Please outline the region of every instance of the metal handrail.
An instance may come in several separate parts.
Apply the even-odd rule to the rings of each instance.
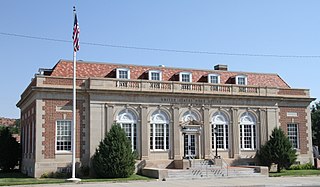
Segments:
[[[226,176],[230,175],[229,174],[229,170],[228,172],[229,168],[229,165],[227,161],[221,157],[219,157],[222,161],[221,169],[226,170]],[[215,158],[216,159],[215,155],[211,150],[210,155],[210,160],[214,162],[215,166],[216,164]]]

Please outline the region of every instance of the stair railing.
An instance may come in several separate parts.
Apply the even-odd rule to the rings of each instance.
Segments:
[[[221,166],[221,170],[224,170],[227,177],[229,174],[229,170],[228,172],[229,168],[229,165],[227,161],[221,157],[218,158],[221,159],[222,163]],[[210,153],[210,157],[209,160],[213,162],[214,165],[217,165],[216,160],[217,159],[215,155],[216,154],[211,151]]]

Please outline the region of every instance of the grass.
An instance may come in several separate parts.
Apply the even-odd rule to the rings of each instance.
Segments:
[[[277,177],[290,176],[294,177],[305,176],[315,176],[320,175],[320,170],[312,169],[308,169],[310,170],[283,170],[279,173],[269,173],[269,176],[272,177]]]
[[[6,173],[4,173],[0,172],[0,186],[22,185],[37,184],[46,184],[63,183],[67,183],[64,179],[44,178],[31,178],[17,171],[14,172]],[[82,179],[81,182],[123,182],[137,180],[150,180],[150,178],[134,174],[128,178],[124,178],[104,179],[93,179],[95,178]]]
[[[6,173],[0,172],[0,186],[20,185],[35,184],[47,184],[60,183],[64,183],[65,181],[65,179],[39,179],[27,177],[27,176],[17,171],[13,171],[15,172]]]

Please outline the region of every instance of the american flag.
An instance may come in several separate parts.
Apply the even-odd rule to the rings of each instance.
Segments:
[[[79,36],[80,30],[77,19],[77,15],[75,14],[74,20],[73,33],[73,37],[72,35],[73,40],[74,52],[77,52],[78,51],[80,46],[79,45]]]

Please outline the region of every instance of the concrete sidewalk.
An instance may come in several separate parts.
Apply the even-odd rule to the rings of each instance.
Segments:
[[[264,177],[242,178],[223,178],[207,179],[185,180],[158,181],[154,180],[150,181],[134,181],[119,183],[108,183],[110,182],[102,183],[92,183],[74,184],[70,183],[66,184],[39,185],[33,185],[31,186],[43,187],[41,186],[50,187],[57,186],[61,187],[65,186],[66,187],[106,187],[104,186],[111,187],[215,187],[222,186],[220,187],[251,186],[249,187],[256,186],[261,187],[294,186],[320,186],[320,176],[316,176],[314,177]],[[27,186],[30,187],[30,185]]]

